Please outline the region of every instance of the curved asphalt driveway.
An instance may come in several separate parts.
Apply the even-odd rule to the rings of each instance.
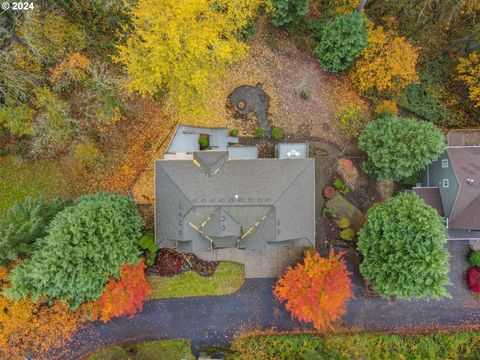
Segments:
[[[185,338],[192,340],[194,352],[197,352],[199,343],[214,345],[227,345],[236,333],[257,329],[274,329],[278,331],[288,331],[297,329],[312,330],[311,326],[291,320],[290,316],[281,305],[272,297],[272,289],[275,279],[247,279],[243,287],[232,296],[171,299],[158,299],[146,303],[142,312],[136,315],[132,319],[118,318],[107,324],[96,322],[89,325],[77,335],[67,351],[54,357],[61,359],[77,359],[99,348],[109,345],[134,343],[148,340]],[[355,298],[349,301],[347,313],[338,324],[341,327],[375,331],[390,331],[443,328],[473,328],[480,323],[480,303],[472,298],[464,283],[464,274],[468,265],[465,260],[468,244],[461,242],[448,244],[452,254],[450,275],[454,286],[448,286],[453,298],[439,301],[391,301],[363,296],[361,290],[361,279],[351,261],[348,261],[353,273]]]

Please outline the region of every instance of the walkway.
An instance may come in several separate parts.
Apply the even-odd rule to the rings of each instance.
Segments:
[[[256,329],[274,329],[278,330],[311,329],[309,325],[302,324],[291,320],[284,307],[273,298],[271,291],[276,279],[247,279],[243,288],[234,295],[225,297],[205,297],[156,300],[146,303],[142,313],[138,314],[132,319],[117,319],[107,324],[95,323],[78,334],[68,353],[56,358],[63,359],[78,359],[90,352],[107,345],[133,343],[147,340],[185,338],[192,340],[196,352],[199,343],[222,345],[227,345],[236,333]],[[360,289],[361,279],[352,262],[348,263],[354,272],[355,298],[349,301],[347,313],[339,323],[339,327],[352,328],[357,330],[380,331],[420,330],[424,329],[474,327],[480,324],[480,303],[471,297],[463,279],[467,265],[465,258],[468,248],[467,242],[449,242],[449,248],[452,254],[451,265],[452,269],[451,276],[453,286],[448,287],[453,298],[439,301],[389,301],[378,298],[365,298]]]

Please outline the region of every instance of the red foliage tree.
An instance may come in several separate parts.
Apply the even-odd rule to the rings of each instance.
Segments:
[[[322,258],[317,251],[308,251],[304,260],[304,264],[298,264],[294,267],[289,267],[286,273],[278,281],[274,289],[274,295],[281,301],[285,301],[287,310],[291,312],[293,317],[305,322],[313,322],[314,327],[319,330],[323,330],[345,313],[347,300],[353,296],[349,274],[341,257],[343,253],[336,254],[331,250],[328,258]]]
[[[138,264],[134,265],[128,264],[124,264],[121,271],[121,278],[118,280],[113,279],[106,284],[103,294],[98,298],[100,317],[103,322],[108,322],[114,317],[124,316],[128,315],[133,316],[137,311],[141,311],[145,300],[151,291],[144,274],[145,265],[142,258]]]
[[[332,186],[326,186],[323,193],[325,198],[327,199],[331,199],[332,198],[336,195],[336,191],[335,190]]]
[[[475,293],[480,293],[480,268],[475,266],[468,268],[468,284],[471,291]]]

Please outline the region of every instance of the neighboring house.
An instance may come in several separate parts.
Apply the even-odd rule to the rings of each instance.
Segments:
[[[191,154],[191,159],[173,160],[159,160],[155,162],[155,184],[156,196],[155,209],[156,241],[159,247],[173,247],[180,251],[202,254],[220,249],[229,249],[249,250],[271,256],[279,248],[299,248],[315,246],[315,171],[314,160],[295,152],[306,149],[305,144],[294,144],[295,154],[294,159],[265,159],[232,157],[232,147],[221,140],[222,150],[192,151],[187,148],[182,148],[183,154]],[[211,129],[195,128],[202,133]]]
[[[447,148],[440,158],[426,167],[422,180],[413,189],[426,203],[437,209],[438,213],[445,218],[449,240],[473,240],[480,239],[480,131],[465,131],[456,130],[448,132],[447,139]]]

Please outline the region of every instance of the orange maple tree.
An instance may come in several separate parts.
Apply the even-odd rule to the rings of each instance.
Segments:
[[[106,285],[103,293],[98,300],[99,308],[99,317],[104,322],[108,322],[114,317],[124,316],[128,315],[133,316],[137,311],[141,311],[143,307],[143,303],[151,291],[146,279],[144,271],[145,267],[143,259],[137,264],[124,264],[121,271],[121,278],[118,280],[112,279]]]
[[[42,303],[34,303],[28,298],[16,301],[0,295],[0,358],[11,359],[23,359],[27,356],[36,356],[40,358],[50,349],[60,347],[70,340],[73,334],[83,322],[87,320],[87,314],[81,306],[75,312],[71,312],[67,303],[56,301],[50,305]],[[10,286],[8,279],[11,269],[20,262],[16,262],[9,266],[0,266],[0,280],[1,288],[4,289]]]
[[[287,271],[278,281],[274,289],[274,296],[281,301],[285,301],[287,310],[291,312],[293,317],[305,322],[313,322],[314,327],[319,330],[323,330],[345,313],[347,300],[353,296],[351,285],[350,274],[347,270],[345,263],[341,258],[343,253],[335,255],[332,249],[328,258],[322,258],[316,250],[308,251],[303,264],[299,263],[294,267],[289,267]]]

